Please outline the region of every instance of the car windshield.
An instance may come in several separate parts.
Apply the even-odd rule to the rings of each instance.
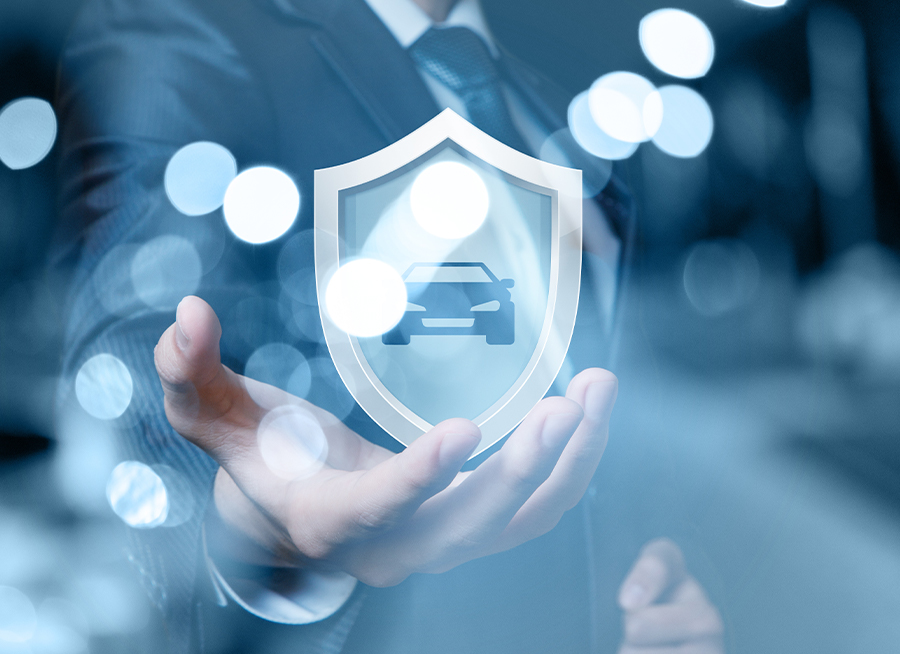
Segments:
[[[406,282],[419,283],[437,282],[442,283],[454,283],[491,282],[492,280],[480,266],[468,266],[448,265],[444,266],[434,265],[421,265],[412,269],[406,278]]]

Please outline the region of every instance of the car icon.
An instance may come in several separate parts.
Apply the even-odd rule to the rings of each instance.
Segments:
[[[437,263],[413,263],[403,275],[408,297],[407,309],[398,324],[382,336],[382,343],[389,345],[407,345],[412,335],[483,335],[489,345],[512,345],[515,339],[514,317],[515,313],[510,291],[514,284],[514,279],[498,279],[483,262],[441,262]]]

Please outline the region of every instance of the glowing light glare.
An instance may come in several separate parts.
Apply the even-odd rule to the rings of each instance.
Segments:
[[[591,114],[599,128],[615,139],[631,143],[643,142],[651,138],[659,128],[663,117],[663,104],[659,92],[646,78],[633,73],[620,71],[607,74],[595,81],[588,92],[588,101]]]
[[[200,141],[185,146],[176,152],[170,160],[165,171],[164,184],[167,195],[175,208],[185,215],[195,216],[208,214],[222,206],[227,188],[237,174],[237,162],[228,149],[216,143]]]
[[[478,173],[468,166],[458,162],[444,161],[429,166],[418,175],[411,188],[410,200],[413,217],[430,234],[446,239],[458,239],[466,237],[475,232],[485,221],[489,208],[488,188]]]
[[[787,0],[744,0],[746,3],[765,8],[771,8],[778,7],[782,6],[786,4]]]
[[[628,159],[636,150],[639,144],[619,140],[614,138],[599,128],[591,113],[589,102],[589,92],[585,91],[574,98],[568,107],[568,124],[573,137],[581,148],[599,158],[610,160],[617,160]]]
[[[9,586],[0,586],[0,643],[25,643],[33,637],[37,624],[37,614],[34,606],[27,596],[17,589]]]
[[[258,429],[258,446],[263,460],[274,474],[284,479],[295,479],[307,477],[318,472],[324,464],[328,454],[328,443],[321,425],[312,413],[300,406],[286,405],[273,410],[264,417]]]
[[[268,242],[280,237],[290,228],[299,213],[301,198],[297,187],[288,175],[277,169],[269,167],[255,167],[240,173],[229,185],[224,198],[224,212],[226,223],[234,234],[240,239],[250,243],[257,244]]]
[[[31,167],[43,160],[52,148],[57,136],[57,121],[51,105],[45,100],[30,97],[16,100],[6,105],[0,112],[0,160],[11,169],[17,170]]]
[[[676,9],[660,9],[649,14],[642,19],[639,28],[639,37],[642,50],[649,61],[661,71],[673,76],[688,79],[699,78],[706,74],[712,65],[714,54],[714,41],[708,28],[700,19],[688,12]]]
[[[407,296],[405,285],[399,273],[386,263],[373,259],[357,259],[344,265],[337,270],[328,283],[325,296],[327,314],[339,329],[357,337],[369,337],[378,336],[390,330],[399,322],[406,310]]]
[[[153,239],[142,245],[136,254],[131,266],[131,275],[133,286],[139,298],[150,307],[162,310],[173,309],[185,296],[193,294],[199,286],[202,273],[202,262],[194,245],[182,237],[165,235]]]
[[[696,157],[705,150],[711,139],[713,132],[713,116],[710,107],[701,95],[689,88],[678,85],[670,85],[660,89],[665,111],[661,126],[652,139],[654,144],[665,152],[675,157],[686,158]]]
[[[140,529],[157,527],[165,522],[169,508],[167,490],[161,477],[148,466],[136,461],[127,461],[117,465],[112,472],[107,483],[106,493],[109,504],[115,513],[129,526]]]
[[[76,397],[85,411],[96,418],[103,420],[110,420],[120,417],[127,409],[131,401],[133,390],[133,381],[128,369],[122,361],[110,354],[100,354],[93,357],[83,364],[76,377],[75,384]]]

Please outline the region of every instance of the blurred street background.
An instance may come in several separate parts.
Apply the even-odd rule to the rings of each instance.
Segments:
[[[900,75],[900,7],[889,2],[794,0],[774,7],[739,1],[685,0],[675,6],[702,20],[712,37],[708,71],[675,76],[654,65],[653,29],[641,19],[667,6],[653,0],[483,0],[496,39],[575,95],[618,70],[640,75],[658,88],[682,87],[670,97],[701,98],[713,118],[708,125],[687,112],[675,137],[650,139],[618,159],[639,206],[639,240],[623,294],[616,372],[621,388],[597,499],[608,518],[648,509],[669,515],[692,567],[725,617],[728,652],[894,654],[900,650]],[[126,558],[124,529],[104,493],[116,452],[99,431],[95,443],[75,448],[54,428],[54,398],[61,345],[64,271],[49,267],[48,254],[56,226],[56,149],[29,168],[11,167],[0,113],[0,344],[0,652],[155,652],[159,626]],[[78,0],[4,0],[0,5],[0,106],[28,96],[53,102],[58,57],[79,4]],[[606,506],[602,489],[631,489],[611,495]]]

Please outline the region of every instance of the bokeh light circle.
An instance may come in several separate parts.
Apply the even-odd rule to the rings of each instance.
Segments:
[[[109,420],[120,417],[126,410],[131,402],[133,390],[133,381],[127,366],[113,355],[104,353],[96,355],[84,363],[76,376],[75,385],[76,396],[83,409],[89,414],[98,419]]]
[[[334,273],[327,286],[325,295],[326,309],[329,317],[340,330],[357,337],[368,337],[379,336],[394,327],[405,313],[407,300],[406,287],[399,273],[389,265],[376,259],[357,259],[342,266]]]
[[[258,430],[258,446],[262,457],[268,468],[277,476],[289,480],[307,477],[318,472],[324,464],[328,454],[328,443],[320,423],[310,411],[302,407],[294,405],[286,405],[277,408],[267,414],[260,423]]]
[[[590,112],[596,123],[602,130],[615,139],[631,143],[643,142],[651,138],[659,128],[663,117],[663,108],[662,99],[653,84],[643,77],[632,72],[616,71],[605,75],[595,81],[588,92],[588,99]]]
[[[690,13],[682,10],[667,8],[651,12],[641,20],[639,30],[640,45],[647,59],[659,70],[673,76],[688,79],[699,78],[706,74],[711,67],[714,57],[714,43],[712,35],[702,20]]]
[[[23,643],[29,641],[34,634],[37,626],[37,614],[34,606],[27,596],[19,590],[10,586],[0,586],[0,643]]]
[[[186,239],[178,236],[165,235],[153,239],[142,245],[135,255],[131,265],[132,284],[140,300],[151,307],[162,310],[174,309],[185,296],[195,293],[199,286],[202,273],[202,262],[195,246]]]
[[[237,164],[235,158],[228,149],[216,143],[201,141],[184,146],[173,155],[166,168],[164,179],[165,190],[169,199],[175,208],[185,215],[196,216],[208,214],[222,206],[227,188],[237,174]]]
[[[299,212],[301,199],[299,191],[291,178],[284,172],[272,167],[261,166],[245,170],[232,180],[225,194],[224,201],[224,216],[227,224],[236,237],[249,243],[256,244],[266,243],[280,237],[291,227]]]
[[[689,88],[678,85],[671,85],[660,88],[659,92],[663,99],[664,113],[662,124],[652,140],[655,145],[665,152],[675,157],[686,158],[696,157],[704,151],[711,140],[714,127],[713,114],[708,104],[700,94]]]
[[[52,107],[47,101],[37,98],[27,97],[10,102],[0,112],[0,160],[11,169],[18,170],[31,167],[43,160],[52,148],[57,136],[57,120]]]
[[[146,529],[156,527],[164,523],[169,510],[167,490],[161,477],[151,468],[145,464],[135,461],[125,461],[116,466],[112,472],[107,483],[106,493],[111,509],[129,526],[140,529]]]
[[[570,129],[562,128],[549,136],[542,145],[539,153],[540,161],[569,168],[573,167],[573,162],[569,155],[569,151],[580,147],[574,138]],[[595,156],[585,151],[580,153],[582,160],[589,159],[593,165],[583,165],[582,170],[582,179],[581,198],[588,198],[596,196],[608,183],[612,174],[612,164],[610,160]],[[543,170],[548,182],[553,186],[562,187],[562,179],[556,169],[551,166],[543,165]]]
[[[411,209],[415,220],[430,234],[446,239],[459,239],[471,235],[482,225],[487,216],[490,202],[487,186],[479,174],[469,166],[458,162],[444,161],[429,166],[418,175],[412,185],[410,196]]]
[[[786,4],[787,0],[744,0],[746,3],[757,6],[765,8],[771,8],[783,6]]]
[[[264,345],[256,349],[247,361],[244,370],[245,376],[286,391],[298,397],[304,398],[309,394],[312,378],[311,369],[305,357],[295,348],[285,343],[276,342]],[[256,397],[259,387],[249,383],[246,388],[253,399],[259,403],[265,403],[266,397]]]
[[[573,99],[568,108],[568,125],[573,137],[580,147],[594,156],[609,160],[620,160],[629,158],[636,150],[639,144],[619,140],[614,138],[599,128],[590,111],[589,98],[589,91],[584,91]]]
[[[758,258],[751,248],[742,241],[730,239],[721,239],[709,241],[701,241],[692,247],[684,263],[683,276],[684,291],[692,306],[701,314],[708,317],[718,316],[736,309],[748,303],[754,296],[757,290],[760,278],[760,268]]]

